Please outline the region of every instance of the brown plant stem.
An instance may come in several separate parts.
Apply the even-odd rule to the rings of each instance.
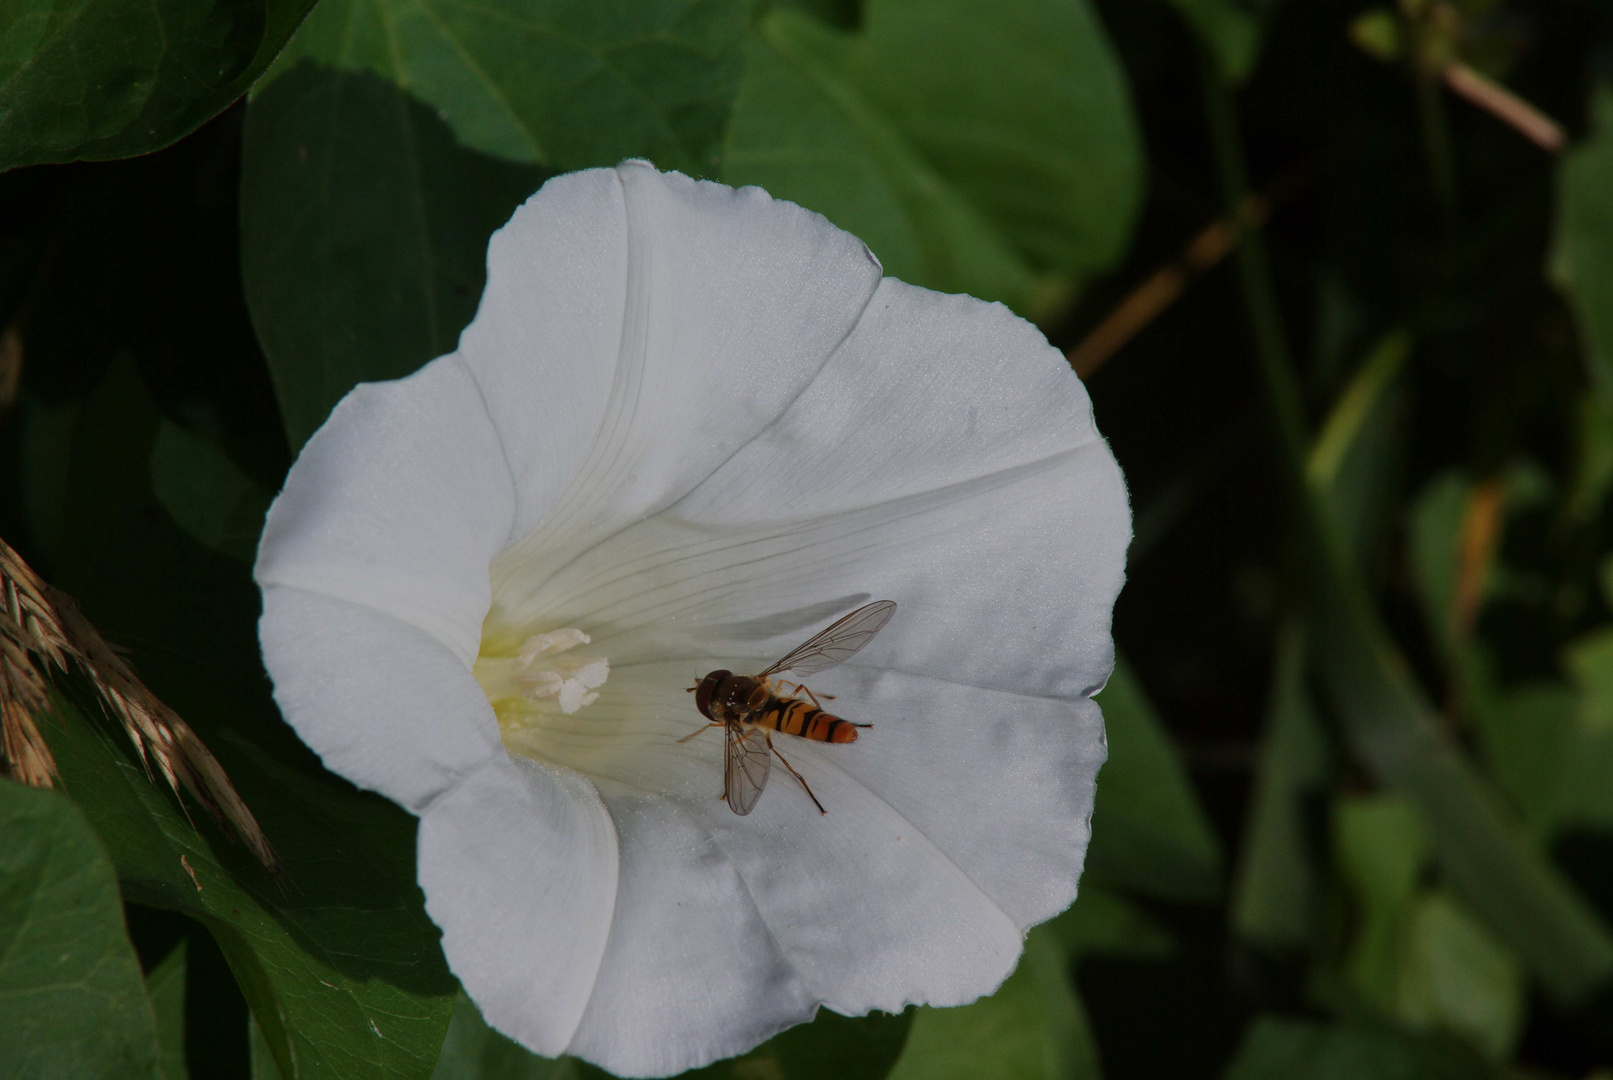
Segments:
[[[1164,264],[1122,299],[1095,328],[1065,354],[1078,376],[1086,380],[1183,294],[1192,281],[1215,267],[1237,248],[1243,233],[1263,227],[1276,207],[1304,186],[1313,172],[1308,162],[1287,170],[1265,193],[1251,193],[1241,200],[1235,213],[1211,222],[1191,239],[1178,257]]]
[[[1458,61],[1445,66],[1442,78],[1449,89],[1472,104],[1490,113],[1548,152],[1559,153],[1566,144],[1566,135],[1561,125],[1534,106],[1505,87],[1462,62]]]

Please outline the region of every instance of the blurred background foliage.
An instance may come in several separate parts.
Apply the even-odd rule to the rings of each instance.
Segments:
[[[1039,323],[1083,375],[1131,486],[1137,531],[1115,628],[1123,658],[1102,698],[1110,737],[1080,900],[1029,937],[1021,966],[996,995],[961,1009],[819,1020],[694,1075],[724,1080],[1561,1077],[1613,1076],[1613,94],[1613,4],[1599,0],[872,0],[163,0],[13,0],[0,11],[0,291],[0,532],[89,615],[218,754],[280,852],[290,877],[278,880],[153,783],[82,685],[59,679],[45,731],[62,772],[55,792],[0,784],[0,987],[8,1006],[0,1074],[19,1077],[496,1080],[600,1077],[585,1063],[537,1059],[490,1031],[456,989],[413,880],[413,819],[325,772],[276,715],[257,656],[250,563],[264,511],[297,449],[355,381],[400,376],[453,346],[481,291],[486,238],[549,174],[633,157],[791,198],[865,238],[895,277],[1003,301]]]

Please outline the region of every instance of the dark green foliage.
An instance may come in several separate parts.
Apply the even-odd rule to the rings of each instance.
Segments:
[[[0,9],[0,157],[0,170],[43,162],[110,159],[152,152],[187,134],[242,95],[281,50],[315,0],[245,0],[239,3],[217,3],[212,0],[171,0],[130,3],[123,0],[13,0]]]
[[[624,158],[639,156],[694,175],[713,174],[740,71],[739,50],[745,20],[742,0],[634,0],[601,4],[588,0],[499,0],[471,5],[444,0],[324,0],[299,32],[269,78],[303,59],[351,72],[369,71],[405,90],[443,117],[464,146],[514,161],[542,164],[559,171],[611,165]]]
[[[554,172],[636,158],[792,199],[862,236],[894,277],[1006,301],[1070,348],[1247,190],[1274,194],[1268,223],[1197,280],[1089,380],[1100,424],[1127,472],[1141,539],[1115,620],[1122,661],[1101,696],[1109,737],[1080,900],[1042,929],[998,992],[968,1006],[848,1019],[831,1013],[691,1075],[707,1080],[1088,1080],[1582,1078],[1613,1067],[1606,1002],[1613,996],[1613,507],[1613,97],[1603,69],[1613,25],[1604,7],[1563,2],[1358,5],[1257,0],[302,0],[235,3],[18,0],[1,5],[0,345],[0,531],[95,622],[217,754],[286,863],[278,878],[150,777],[80,683],[62,679],[44,728],[64,774],[57,793],[0,785],[0,999],[7,1005],[0,1069],[5,1076],[404,1080],[597,1080],[592,1065],[536,1057],[488,1027],[448,971],[415,882],[413,818],[327,773],[278,717],[259,658],[251,565],[265,512],[294,453],[356,382],[397,377],[454,348],[484,286],[487,237]],[[1572,137],[1560,159],[1440,87],[1441,48],[1559,118]],[[146,154],[195,133],[157,155],[101,165],[15,167]],[[17,400],[8,391],[13,340],[23,358]]]
[[[1226,1080],[1350,1080],[1372,1076],[1376,1080],[1477,1080],[1504,1075],[1488,1069],[1454,1049],[1384,1029],[1358,1025],[1326,1026],[1314,1023],[1264,1017],[1252,1027],[1237,1057],[1226,1073]]]
[[[487,238],[547,175],[535,168],[506,164],[465,149],[431,110],[373,74],[340,72],[303,63],[270,84],[249,109],[244,141],[241,201],[242,267],[246,293],[275,384],[290,443],[298,448],[356,382],[400,377],[453,348],[482,295]]]
[[[0,1001],[4,1006],[7,1031],[0,1043],[0,1073],[18,1080],[160,1078],[157,1037],[152,1006],[124,928],[115,875],[103,845],[85,821],[84,814],[60,793],[35,790],[0,780],[0,882]]]
[[[86,404],[75,434],[64,504],[74,543],[64,550],[61,573],[105,630],[143,644],[136,661],[143,676],[207,738],[285,862],[283,878],[264,872],[240,846],[223,844],[215,831],[199,832],[170,794],[150,783],[125,742],[79,698],[61,703],[49,734],[68,792],[83,792],[86,813],[111,851],[127,896],[183,912],[201,920],[218,940],[279,1060],[297,1062],[289,1077],[338,1076],[356,1060],[401,1076],[429,1077],[455,993],[413,878],[414,819],[378,797],[360,794],[321,771],[294,742],[275,712],[254,654],[257,599],[244,563],[204,550],[167,519],[151,489],[147,462],[161,435],[160,421],[131,364],[117,363]]]
[[[866,240],[893,276],[945,291],[968,292],[1025,309],[1037,303],[1038,276],[1052,272],[1082,276],[1107,265],[1120,253],[1136,210],[1142,162],[1127,94],[1100,25],[1084,2],[1050,6],[1039,2],[987,3],[959,0],[932,7],[906,0],[870,0],[858,33],[841,33],[793,10],[778,10],[761,20],[746,52],[746,71],[730,126],[720,175],[731,184],[753,183],[818,211]]]

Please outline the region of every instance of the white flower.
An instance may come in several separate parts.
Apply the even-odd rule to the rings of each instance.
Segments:
[[[741,1052],[825,1006],[844,1014],[966,1002],[993,990],[1015,965],[1026,928],[1063,910],[1075,897],[1104,740],[1094,694],[1111,671],[1110,611],[1121,582],[1130,520],[1123,482],[1077,378],[1035,329],[1000,306],[881,279],[879,265],[857,239],[791,203],[633,164],[554,178],[491,240],[487,291],[457,350],[405,379],[355,388],[303,450],[269,516],[255,575],[263,588],[262,646],[282,713],[330,768],[419,815],[419,878],[452,968],[492,1025],[544,1055],[575,1054],[625,1076],[667,1075]],[[898,601],[897,617],[855,660],[808,681],[836,714],[875,725],[850,746],[776,737],[829,812],[822,816],[781,768],[749,817],[722,803],[722,733],[677,742],[704,722],[684,688],[714,667],[755,673],[839,615],[874,597]]]

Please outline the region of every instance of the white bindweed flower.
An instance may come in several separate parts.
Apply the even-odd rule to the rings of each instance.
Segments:
[[[1035,329],[1000,306],[888,280],[860,241],[795,205],[630,163],[552,179],[491,241],[486,293],[457,350],[402,380],[356,387],[303,450],[269,516],[255,573],[264,591],[261,643],[283,715],[332,769],[419,815],[418,876],[451,967],[492,1025],[543,1055],[575,1054],[625,1076],[667,1075],[741,1052],[825,1006],[844,1014],[968,1002],[993,990],[1015,965],[1026,928],[1063,910],[1075,897],[1104,740],[1095,694],[1111,670],[1110,614],[1121,580],[1130,519],[1123,481],[1076,376]],[[854,660],[807,681],[836,715],[875,725],[849,746],[775,737],[829,811],[823,816],[781,768],[749,817],[721,802],[723,738],[717,730],[679,744],[704,721],[685,689],[714,667],[755,674],[838,616],[875,597],[899,602],[895,620]]]

